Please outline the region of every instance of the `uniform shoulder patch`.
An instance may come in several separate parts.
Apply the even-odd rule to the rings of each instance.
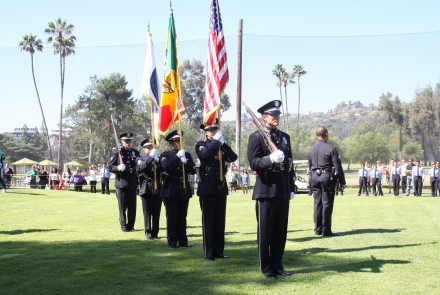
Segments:
[[[204,147],[205,146],[200,146],[199,148],[200,152]]]
[[[162,161],[166,160],[167,158],[166,157],[162,157],[161,160]]]

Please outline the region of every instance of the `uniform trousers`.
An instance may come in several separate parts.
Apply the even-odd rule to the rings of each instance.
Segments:
[[[379,178],[371,178],[373,193],[374,196],[378,196],[376,195],[382,196],[383,194],[381,183],[381,179]]]
[[[177,242],[181,246],[185,246],[188,242],[186,231],[187,225],[187,214],[189,202],[189,198],[173,198],[165,197],[164,202],[166,210],[167,224],[167,238],[169,246],[177,246]]]
[[[407,181],[407,176],[403,176],[402,175],[401,180],[402,193],[405,193]]]
[[[136,216],[136,189],[126,189],[116,188],[116,193],[118,202],[119,214],[119,219],[122,231],[130,231],[134,229],[134,227]]]
[[[394,196],[399,196],[400,186],[400,176],[398,175],[392,175],[393,187]]]
[[[288,220],[290,199],[272,198],[259,198],[256,202],[256,215],[258,224],[257,235],[260,264],[260,270],[264,273],[271,271],[283,270],[282,258],[284,253],[287,234]]]
[[[421,196],[422,182],[422,177],[420,176],[413,176],[414,188],[414,196]]]
[[[156,238],[158,237],[160,217],[161,209],[163,198],[157,195],[144,195],[140,196],[142,203],[144,219],[144,232],[147,238]]]
[[[220,196],[211,195],[200,196],[200,204],[202,212],[203,241],[205,259],[206,258],[212,259],[215,257],[221,257],[223,256],[225,240],[225,228],[226,212],[227,196],[225,195]]]
[[[90,192],[92,193],[96,193],[97,190],[96,189],[97,181],[96,180],[94,181],[95,180],[90,180]]]
[[[110,194],[109,187],[109,178],[103,178],[105,177],[101,178],[101,192],[102,194],[107,193],[105,194]]]
[[[366,179],[368,178],[360,176],[362,177],[359,177],[359,190],[358,194],[360,195],[362,192],[362,191],[366,192],[366,195],[368,195],[368,192],[366,184]]]
[[[319,177],[315,172],[312,177],[312,186],[314,198],[314,210],[315,234],[320,235],[332,235],[331,225],[332,221],[332,216],[334,200],[334,181],[330,179],[330,174],[321,174]]]
[[[437,182],[438,184],[437,178],[432,177],[430,178],[431,194],[432,196],[436,196],[437,194]]]

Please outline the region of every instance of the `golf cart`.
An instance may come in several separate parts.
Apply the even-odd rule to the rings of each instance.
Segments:
[[[294,176],[295,190],[294,189],[295,194],[301,191],[308,192],[310,188],[309,185],[307,173],[307,168],[302,169],[298,170],[298,165],[301,164],[308,164],[308,160],[295,160],[291,163],[293,163]],[[300,171],[301,173],[304,177],[300,176],[299,173]]]

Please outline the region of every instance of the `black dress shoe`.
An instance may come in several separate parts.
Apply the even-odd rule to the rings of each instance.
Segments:
[[[285,272],[287,271],[280,269],[282,270],[278,270],[276,273],[281,276],[291,276],[291,273]]]
[[[192,247],[192,245],[188,244],[183,244],[185,245],[180,245],[180,247]]]
[[[320,231],[315,231],[315,235],[322,235],[322,232]]]
[[[175,249],[179,247],[175,245],[174,245],[168,247],[171,249]]]
[[[204,260],[211,262],[215,261],[214,260],[214,258],[207,258]]]
[[[214,257],[224,259],[228,259],[231,257],[223,255],[222,255],[218,255]]]
[[[151,240],[150,241],[154,240],[154,238],[150,236],[147,236],[147,240]]]
[[[154,240],[158,240],[162,238],[159,237],[153,237]]]
[[[264,273],[264,276],[269,279],[277,279],[277,278],[276,274],[272,271],[267,271],[269,272]]]
[[[330,237],[339,236],[339,234],[335,233],[329,233],[331,234],[325,233],[324,232],[322,236],[326,237]]]
[[[126,228],[122,228],[121,231],[124,232],[129,232]]]

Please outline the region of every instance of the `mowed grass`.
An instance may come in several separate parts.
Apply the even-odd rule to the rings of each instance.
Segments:
[[[303,193],[290,202],[289,228],[284,261],[285,269],[293,273],[293,277],[281,277],[276,280],[266,280],[259,270],[256,237],[255,203],[249,195],[231,195],[228,200],[225,255],[232,256],[227,260],[205,261],[203,255],[201,217],[198,197],[191,198],[188,216],[188,236],[193,248],[168,249],[166,241],[165,211],[162,207],[160,241],[147,241],[144,236],[141,202],[138,198],[137,232],[123,233],[119,228],[116,195],[93,194],[85,192],[13,189],[6,194],[0,194],[0,294],[440,294],[440,269],[439,232],[440,198],[422,197],[354,197],[355,189],[348,189],[342,197],[336,197],[333,219],[333,230],[342,236],[330,238],[315,236],[313,232],[313,198]]]

